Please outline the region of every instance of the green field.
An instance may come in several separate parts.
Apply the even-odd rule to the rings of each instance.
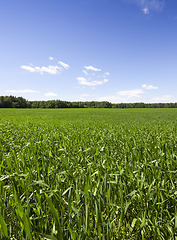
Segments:
[[[177,109],[71,109],[0,109],[0,235],[0,239],[49,239],[53,240],[58,239],[75,240],[80,239],[152,239],[174,240],[177,233]]]

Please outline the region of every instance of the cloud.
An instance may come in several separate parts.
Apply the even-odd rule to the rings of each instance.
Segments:
[[[167,102],[171,100],[171,95],[164,95],[161,97],[156,97],[151,100],[158,102],[162,101],[166,101],[164,102],[168,101]]]
[[[143,95],[144,93],[142,89],[136,89],[132,90],[122,91],[117,92],[118,95],[123,97],[130,98],[137,97],[141,97],[142,93]]]
[[[122,98],[118,96],[109,96],[105,97],[101,97],[95,100],[98,101],[107,101],[113,103],[128,102],[127,100],[126,102],[126,98]]]
[[[104,75],[110,75],[110,73],[109,72],[105,72]]]
[[[145,8],[141,10],[145,13],[143,14],[149,14],[149,12],[148,8]]]
[[[67,64],[63,62],[60,61],[57,63],[61,65],[61,67],[57,66],[50,65],[47,67],[44,66],[40,67],[33,67],[33,66],[31,63],[29,66],[23,65],[20,67],[23,69],[30,72],[40,72],[38,73],[43,74],[45,72],[52,74],[54,74],[61,73],[63,70],[63,68],[68,69],[70,66]],[[53,60],[53,57],[49,57],[49,60]]]
[[[101,71],[101,69],[98,69],[92,66],[84,66],[85,69],[95,71]]]
[[[103,81],[89,81],[82,77],[78,77],[77,79],[79,83],[79,84],[88,86],[92,87],[90,86],[102,85],[104,83],[108,82],[108,79],[104,79]]]
[[[57,95],[57,94],[50,92],[48,93],[46,93],[45,96],[48,97],[56,97]]]
[[[130,98],[137,97],[141,97],[141,94],[145,94],[139,91],[135,93],[135,90],[142,90],[140,89],[136,89],[134,90],[128,91],[124,91],[118,92],[118,95],[120,96],[109,96],[101,97],[95,100],[96,101],[107,101],[113,103],[124,103],[137,102],[137,100],[135,101],[130,101]]]
[[[86,75],[85,77],[79,77],[77,79],[79,84],[87,86],[92,87],[92,89],[95,89],[94,86],[101,85],[107,82],[108,82],[107,75],[109,75],[108,71],[107,73],[106,71],[105,75],[98,75],[98,72],[102,71],[100,70],[102,69],[98,69],[92,66],[84,66],[85,69],[81,71]],[[101,79],[98,80],[94,80],[94,78],[98,78],[97,77]],[[88,72],[88,70],[95,71],[93,72]],[[86,77],[87,76],[87,79]]]
[[[86,99],[87,98],[81,97],[80,97],[79,101],[85,101]]]
[[[104,83],[108,82],[108,79],[104,79],[103,81]]]
[[[88,72],[85,70],[81,71],[84,72],[85,75],[88,75]]]
[[[26,89],[24,90],[6,90],[6,92],[13,93],[39,93],[39,91],[32,90]]]
[[[165,2],[164,0],[145,0],[147,1],[144,0],[146,6],[150,9],[151,9],[155,11],[161,11],[163,9]],[[140,1],[143,2],[142,0]]]
[[[21,68],[30,72],[35,72],[35,68],[31,67],[33,66],[28,66],[22,65]],[[31,65],[31,64],[30,63],[30,65]]]
[[[66,69],[68,69],[70,66],[67,64],[61,61],[59,61],[58,64],[59,64]]]
[[[149,89],[148,90],[153,89],[157,89],[159,88],[151,85],[147,86],[148,85],[144,84],[141,86],[145,89]]]
[[[149,12],[149,10],[156,11],[161,11],[163,9],[165,2],[165,0],[124,0],[125,2],[129,2],[133,3],[132,2],[136,4],[141,8],[144,13],[144,14],[148,14]]]
[[[40,68],[41,67],[35,67],[22,65],[21,68],[27,71],[32,72],[38,72],[42,74],[45,72],[52,74],[57,74],[59,71],[60,69],[60,73],[62,69],[60,67],[56,66],[49,65],[48,67],[44,67],[44,66]]]

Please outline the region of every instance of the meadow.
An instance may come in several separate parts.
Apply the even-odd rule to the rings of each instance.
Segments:
[[[0,109],[0,235],[0,239],[29,239],[70,240],[97,239],[101,240],[126,239],[156,239],[173,240],[177,239],[177,109],[35,109]]]

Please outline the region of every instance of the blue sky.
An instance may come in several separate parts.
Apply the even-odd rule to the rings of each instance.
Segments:
[[[114,103],[127,102],[177,102],[176,90],[177,86],[177,0],[49,0],[7,0],[1,1],[0,14],[0,87],[0,95],[6,95],[21,96],[29,100],[40,100],[57,99],[69,101],[109,101]]]

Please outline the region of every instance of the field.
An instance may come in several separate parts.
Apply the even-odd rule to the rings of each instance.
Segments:
[[[61,109],[50,109],[46,110],[40,109],[0,109],[0,235],[0,239],[45,239],[58,240],[97,239],[102,240],[115,239],[162,239],[166,240],[177,239],[177,206],[177,109]]]

